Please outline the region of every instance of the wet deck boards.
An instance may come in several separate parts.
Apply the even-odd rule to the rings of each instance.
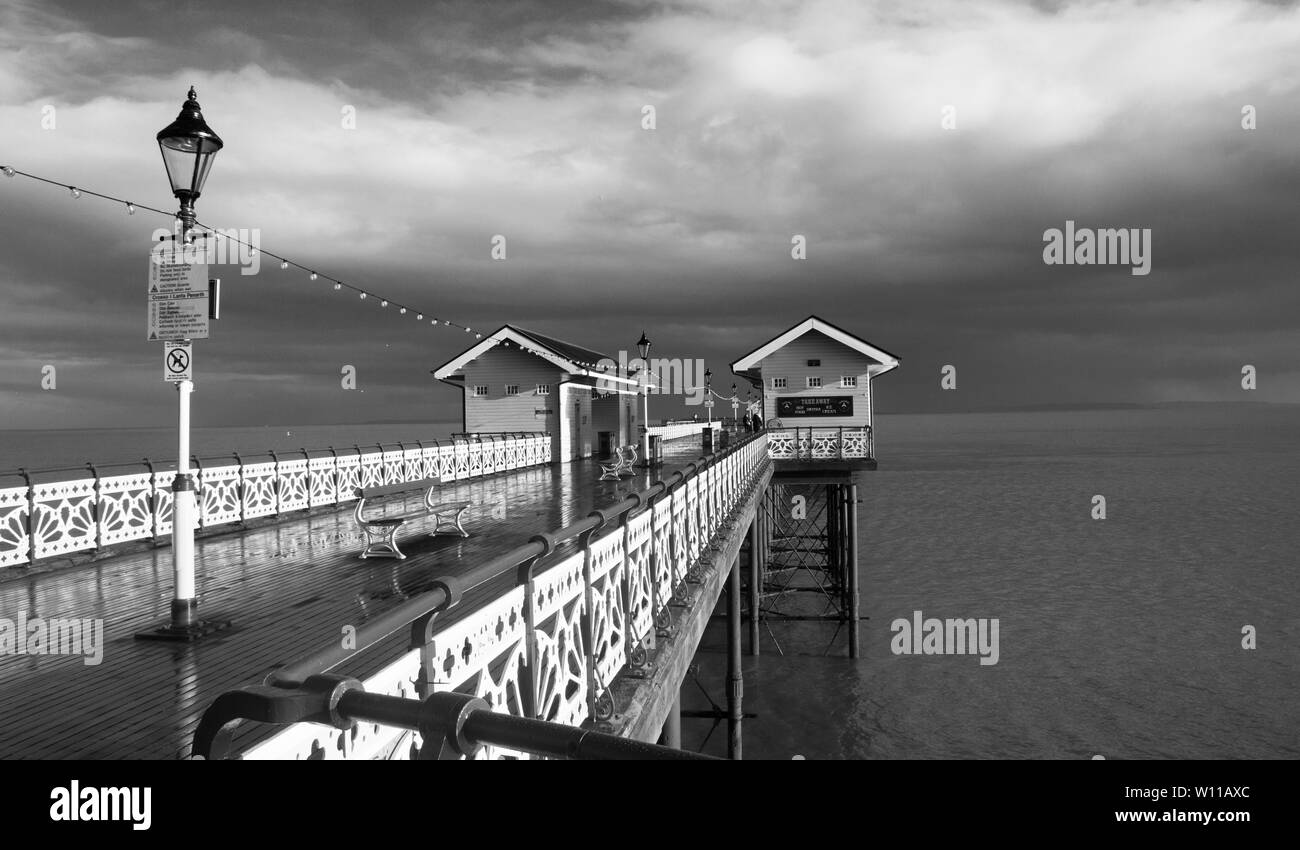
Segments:
[[[0,617],[15,619],[22,610],[30,617],[103,619],[105,651],[101,665],[86,665],[81,657],[0,655],[0,758],[68,759],[176,758],[188,755],[193,732],[205,708],[223,691],[261,682],[268,672],[341,637],[344,625],[357,626],[428,588],[434,577],[457,574],[526,542],[531,535],[570,524],[595,508],[620,499],[699,456],[699,440],[685,439],[665,444],[665,465],[652,477],[644,473],[617,481],[598,481],[599,465],[592,460],[526,469],[446,484],[442,498],[473,500],[465,525],[472,537],[427,536],[436,520],[408,522],[399,541],[407,560],[358,559],[363,545],[349,506],[236,533],[198,539],[196,557],[201,617],[233,620],[233,628],[192,645],[136,640],[134,634],[165,622],[172,592],[170,547],[121,555],[49,573],[0,575]],[[472,611],[476,596],[490,596],[495,588],[482,586],[467,594],[458,609]],[[401,647],[401,639],[373,654]]]

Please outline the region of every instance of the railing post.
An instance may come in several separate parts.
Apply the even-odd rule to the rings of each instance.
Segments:
[[[33,485],[30,475],[25,468],[19,466],[18,471],[26,483],[27,495],[28,557],[28,567],[34,566],[36,558],[36,530],[37,526],[36,515],[36,505]]]
[[[593,615],[594,609],[593,576],[593,561],[591,538],[603,524],[603,515],[597,514],[601,521],[596,526],[582,534],[579,539],[579,546],[583,554],[583,577],[585,601],[581,625],[583,641],[585,672],[588,685],[587,690],[587,704],[588,716],[592,718],[596,716],[596,705],[598,701],[597,688],[596,661],[593,644],[594,640]]]
[[[278,457],[275,451],[268,449],[268,454],[272,457],[274,470],[273,477],[273,488],[275,495],[275,516],[279,517],[281,513],[281,476]]]
[[[93,462],[87,462],[87,466],[94,478],[94,496],[95,548],[97,552],[102,546],[102,536],[103,532],[102,517],[102,496],[100,476]]]
[[[338,452],[332,445],[327,448],[330,451],[333,463],[331,476],[333,497],[333,502],[336,507],[340,502],[340,487],[338,463]]]
[[[299,451],[303,454],[306,462],[305,471],[305,479],[304,483],[306,495],[306,502],[305,509],[309,514],[312,507],[312,502],[313,482],[314,478],[311,466],[311,457],[309,452],[304,448],[300,447]]]
[[[159,534],[159,525],[160,501],[157,491],[157,485],[154,467],[149,458],[145,457],[141,460],[147,467],[149,478],[149,501],[151,512],[152,533],[151,541],[156,547]]]
[[[244,475],[244,466],[242,458],[238,452],[232,453],[238,464],[238,477],[239,483],[238,487],[240,508],[240,524],[246,524],[246,483]]]

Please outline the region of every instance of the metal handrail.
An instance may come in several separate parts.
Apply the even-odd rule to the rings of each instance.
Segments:
[[[339,641],[333,640],[298,661],[272,671],[265,679],[266,685],[297,686],[310,676],[328,671],[422,619],[442,612],[456,604],[466,591],[513,571],[519,585],[541,572],[535,568],[536,563],[564,543],[595,531],[603,525],[626,515],[679,488],[692,478],[731,453],[736,452],[755,437],[751,436],[687,464],[684,469],[672,472],[669,482],[659,480],[640,492],[593,511],[581,520],[551,532],[536,535],[527,542],[465,573],[435,578],[429,591],[412,598],[358,628],[352,641],[354,648],[344,649]]]
[[[191,756],[207,760],[224,759],[232,755],[231,739],[235,728],[244,720],[256,720],[283,725],[300,722],[326,723],[340,729],[350,729],[359,723],[372,723],[419,732],[423,742],[418,758],[422,760],[473,757],[485,746],[497,746],[544,757],[578,760],[719,760],[712,756],[652,744],[589,729],[492,711],[484,700],[465,693],[439,692],[420,700],[367,692],[357,679],[326,675],[314,676],[296,688],[228,691],[205,713],[195,733]]]

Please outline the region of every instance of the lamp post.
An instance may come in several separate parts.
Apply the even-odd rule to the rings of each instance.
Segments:
[[[190,396],[193,391],[193,381],[186,380],[176,383],[179,398],[177,471],[172,485],[173,503],[172,545],[174,585],[170,624],[150,632],[140,633],[136,637],[172,640],[193,640],[209,632],[228,626],[228,622],[198,620],[194,557],[194,531],[197,519],[196,488],[189,466],[190,446]],[[176,216],[181,225],[180,241],[188,241],[196,220],[194,203],[200,196],[216,153],[222,149],[223,142],[204,120],[192,86],[177,118],[157,134],[156,138],[173,193],[181,204]]]
[[[640,429],[642,437],[642,465],[648,469],[653,463],[650,457],[648,403],[648,392],[649,386],[647,380],[639,381],[643,402],[643,415]],[[643,331],[637,343],[638,352],[642,362],[642,374],[648,375],[649,371],[648,355],[652,344]]]
[[[708,418],[708,426],[711,430],[711,412],[714,405],[711,387],[711,379],[712,373],[710,369],[706,369],[705,373],[706,393],[706,400],[705,404]]]
[[[733,426],[738,428],[739,424],[738,417],[738,411],[739,401],[737,393],[738,391],[737,385],[733,382],[731,389],[732,393],[731,397],[731,401],[733,409]]]
[[[199,197],[216,153],[222,149],[224,143],[204,121],[195,90],[192,86],[176,120],[159,132],[156,137],[174,195],[181,202],[177,216],[183,225],[182,238],[187,237],[195,222],[194,203]]]

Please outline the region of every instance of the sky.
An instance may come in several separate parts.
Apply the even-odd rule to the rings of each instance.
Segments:
[[[617,356],[646,331],[656,356],[703,359],[726,389],[731,362],[813,313],[902,358],[874,389],[879,411],[955,411],[1042,405],[1219,401],[1300,402],[1300,241],[1294,233],[1300,178],[1300,15],[1295,5],[1248,2],[685,2],[316,3],[66,2],[0,0],[0,165],[166,210],[175,208],[153,135],[175,118],[190,84],[224,144],[197,205],[202,222],[256,233],[262,247],[376,294],[364,301],[274,263],[224,267],[222,317],[195,347],[194,423],[243,425],[459,419],[460,394],[428,373],[475,341],[461,330],[419,322],[378,305],[379,295],[487,333],[509,322]],[[162,381],[161,346],[144,338],[150,236],[169,220],[27,179],[0,177],[0,429],[162,425],[174,419],[175,393]],[[1127,228],[1149,236],[1149,266],[1044,263],[1045,233],[1073,221],[1078,229]],[[673,396],[653,398],[652,418],[695,412]],[[357,390],[342,389],[343,366],[355,367]],[[1243,366],[1255,367],[1257,390],[1242,389]],[[942,389],[944,366],[955,368],[956,390]],[[505,236],[506,258],[492,258],[493,237]],[[55,388],[41,387],[47,365],[55,367]]]

